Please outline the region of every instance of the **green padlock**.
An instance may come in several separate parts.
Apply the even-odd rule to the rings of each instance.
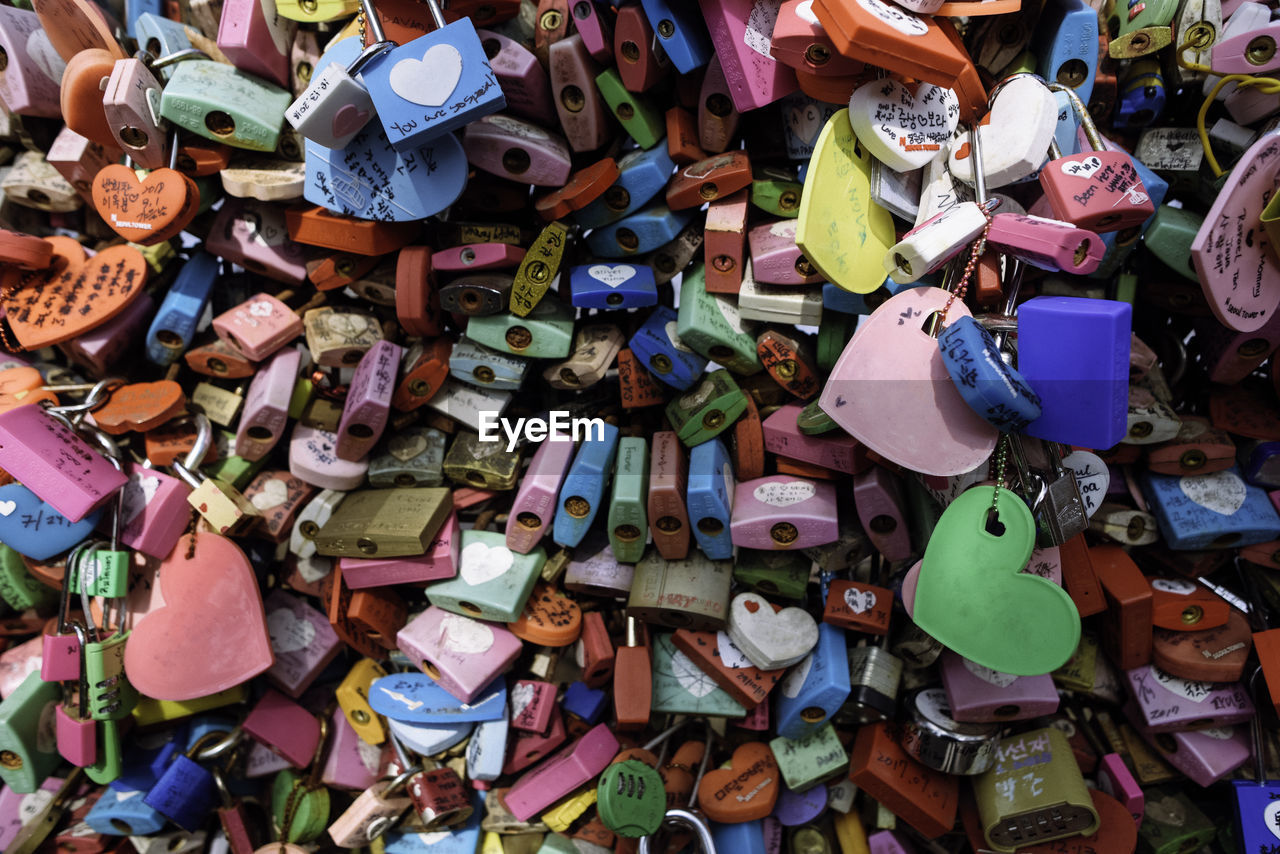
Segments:
[[[317,840],[328,826],[330,813],[330,796],[327,788],[317,783],[315,788],[308,788],[308,776],[294,769],[286,769],[279,772],[273,780],[271,798],[273,826],[278,830],[280,841],[305,844]]]
[[[57,599],[57,591],[40,582],[29,573],[21,555],[9,546],[0,544],[0,598],[12,609],[20,612],[31,608],[44,609],[53,605]]]
[[[737,375],[750,375],[760,372],[763,368],[757,350],[753,323],[742,321],[736,301],[723,295],[706,292],[705,268],[701,263],[684,274],[681,285],[676,334],[683,343],[699,354],[724,366]]]
[[[528,554],[515,553],[507,547],[505,533],[485,530],[467,530],[462,532],[458,574],[453,578],[429,584],[425,593],[431,604],[447,611],[478,619],[500,622],[514,622],[519,618],[547,560],[544,549],[538,545]]]
[[[763,167],[755,170],[750,191],[750,200],[753,205],[775,216],[794,218],[798,217],[803,189],[803,183],[797,180],[795,176],[787,171],[771,167]]]
[[[33,793],[61,762],[53,734],[54,716],[59,700],[59,689],[57,683],[43,681],[38,671],[29,674],[16,689],[0,703],[0,780],[17,793]]]
[[[839,426],[819,405],[818,401],[814,400],[803,408],[797,417],[796,424],[799,431],[805,435],[822,435],[836,430]]]
[[[87,777],[94,782],[103,785],[117,780],[122,772],[122,759],[121,740],[118,720],[102,720],[97,725],[97,758],[95,762],[84,769]]]
[[[1213,840],[1217,830],[1214,822],[1207,817],[1185,793],[1175,787],[1157,787],[1148,789],[1145,793],[1144,813],[1138,836],[1138,849],[1145,854],[1179,854],[1183,852],[1196,851]]]
[[[799,739],[778,737],[768,742],[786,786],[794,792],[803,792],[822,782],[845,776],[848,770],[849,759],[832,724],[828,722]]]
[[[746,410],[748,400],[727,370],[719,369],[708,375],[694,388],[670,402],[666,408],[666,413],[681,442],[688,447],[692,447],[715,437],[729,428]]]
[[[827,371],[833,369],[848,342],[852,337],[857,325],[858,316],[824,309],[822,315],[817,338],[817,360],[820,368]]]
[[[1199,282],[1191,258],[1191,245],[1204,220],[1203,216],[1191,211],[1162,204],[1155,213],[1147,230],[1143,236],[1143,242],[1152,253],[1171,269],[1193,282]]]
[[[654,635],[652,651],[652,713],[685,714],[739,718],[746,716],[746,710],[721,688],[687,656],[675,647],[669,632]]]
[[[778,598],[799,602],[804,598],[810,574],[810,559],[801,553],[793,551],[769,551],[741,548],[737,554],[733,572],[734,580],[769,598]]]
[[[1035,55],[1030,50],[1024,50],[1019,54],[1001,71],[998,79],[1003,79],[1011,75],[1021,73],[1037,73],[1038,61]]]
[[[542,299],[525,318],[506,313],[486,316],[474,316],[468,319],[466,335],[475,341],[505,353],[533,358],[564,359],[571,353],[574,328],[574,309],[557,299]]]
[[[648,441],[641,437],[625,437],[620,439],[616,459],[616,469],[612,485],[612,492],[607,521],[610,545],[614,558],[621,563],[636,563],[643,557],[648,529],[646,500],[649,474]]]
[[[595,77],[596,86],[602,97],[628,134],[642,149],[650,149],[664,139],[666,133],[664,116],[645,95],[628,91],[625,87],[616,68],[610,68]]]
[[[233,65],[206,60],[193,60],[179,63],[161,96],[160,113],[162,117],[195,134],[233,147],[258,151],[274,151],[279,142],[285,112],[294,97],[283,89],[239,70]]]
[[[209,477],[223,482],[238,490],[244,490],[270,458],[266,454],[260,460],[252,461],[234,454],[235,434],[229,431],[219,430],[214,433],[214,439],[217,450],[217,460],[201,467],[201,471]],[[289,418],[295,418],[302,413],[300,408],[297,413],[289,412]]]
[[[597,788],[597,811],[602,822],[617,835],[632,838],[650,835],[656,832],[661,825],[666,809],[666,795],[662,778],[655,769],[637,759],[628,759],[608,766],[600,777]]]

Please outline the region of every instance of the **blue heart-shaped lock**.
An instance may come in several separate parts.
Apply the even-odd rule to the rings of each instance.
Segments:
[[[417,672],[394,673],[378,679],[371,684],[368,692],[369,702],[374,711],[391,719],[417,723],[453,723],[494,720],[502,717],[506,706],[507,691],[504,679],[498,678],[478,697],[471,703],[463,703],[424,673]]]
[[[36,560],[44,560],[68,550],[88,537],[103,514],[101,509],[95,510],[79,521],[73,523],[35,495],[31,490],[17,482],[0,487],[0,541],[26,557]]]
[[[381,123],[375,120],[368,123],[343,149],[328,149],[310,140],[306,141],[306,170],[305,199],[337,213],[376,221],[408,221],[424,219],[445,209],[459,197],[466,186],[468,166],[463,146],[453,134],[447,133],[429,140],[419,147],[400,152],[391,147]],[[359,55],[358,37],[349,37],[330,47],[318,61],[316,68],[326,68],[330,62],[346,67]]]

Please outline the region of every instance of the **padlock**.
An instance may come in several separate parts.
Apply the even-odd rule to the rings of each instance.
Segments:
[[[206,60],[194,59],[179,64],[162,91],[159,114],[174,124],[205,138],[240,148],[258,151],[273,151],[279,142],[283,117],[291,99],[287,91],[226,64]]]
[[[212,771],[199,763],[216,759],[232,748],[239,739],[239,733],[231,734],[223,730],[212,732],[196,740],[185,753],[176,755],[149,792],[144,797],[142,801],[184,829],[200,826],[213,811],[220,800]]]
[[[43,635],[40,671],[41,679],[47,682],[64,682],[76,679],[82,669],[80,640],[69,620],[69,604],[73,588],[78,588],[78,576],[79,557],[85,547],[82,543],[66,560],[66,568],[63,578],[55,633]],[[84,698],[87,705],[87,690]]]
[[[601,508],[617,452],[619,437],[617,427],[598,421],[594,429],[587,430],[561,485],[559,504],[554,518],[552,534],[554,541],[561,546],[570,547],[578,545]]]
[[[729,608],[728,588],[732,578],[726,561],[712,561],[702,555],[692,555],[682,560],[665,560],[657,552],[649,552],[637,565],[628,603],[628,612],[648,622],[680,628],[686,627],[701,630],[717,630],[725,627]]]
[[[89,686],[84,665],[84,650],[89,641],[85,629],[76,624],[78,673],[73,681],[78,681],[74,696],[70,690],[63,689],[63,701],[57,706],[55,727],[58,751],[61,756],[73,765],[80,767],[88,766],[96,762],[98,752],[96,723],[90,715],[89,704]],[[79,708],[70,712],[66,703],[74,698]]]
[[[640,437],[622,437],[619,441],[607,521],[610,548],[618,562],[635,563],[643,556],[648,532],[647,509],[647,495],[649,484],[649,450],[646,441]]]
[[[408,623],[397,635],[398,646],[415,663],[463,702],[474,700],[491,681],[513,663],[521,648],[521,642],[504,627],[478,621],[431,606]]]
[[[260,516],[256,508],[234,487],[209,477],[201,477],[197,474],[200,463],[212,442],[212,427],[203,412],[191,417],[196,425],[198,433],[196,442],[182,461],[175,459],[172,464],[175,473],[193,489],[187,496],[188,504],[197,511],[220,533],[229,534],[243,530]]]

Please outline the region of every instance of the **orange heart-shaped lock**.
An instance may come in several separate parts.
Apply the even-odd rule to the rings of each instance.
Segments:
[[[706,816],[713,821],[724,823],[738,823],[762,819],[772,812],[780,790],[778,766],[771,750],[765,743],[749,742],[735,749],[729,768],[707,771],[698,790],[698,805]]]
[[[53,392],[43,389],[44,380],[37,369],[26,366],[19,366],[0,371],[0,414],[20,406],[33,404],[46,399],[57,406],[58,400]]]
[[[107,403],[91,414],[95,424],[105,432],[115,436],[132,431],[144,432],[161,425],[180,414],[185,409],[186,397],[179,383],[169,380],[162,380],[157,382],[128,384],[113,391]]]
[[[194,218],[199,206],[199,191],[194,181],[180,172],[166,168],[156,169],[140,180],[133,169],[120,164],[112,164],[100,170],[93,181],[92,194],[97,212],[115,232],[129,241],[143,245],[151,245],[165,241],[175,236]]]
[[[59,272],[56,261],[52,272],[43,276],[31,276],[21,287],[6,292],[3,301],[5,316],[15,337],[24,348],[37,349],[77,337],[115,317],[143,293],[148,273],[147,259],[136,249],[125,244],[107,248],[88,260],[77,264],[72,261]],[[55,254],[62,255],[57,244]]]
[[[539,581],[533,590],[518,620],[507,624],[508,628],[518,637],[528,642],[553,647],[563,647],[574,643],[580,635],[582,622],[582,611],[576,602],[548,583]]]
[[[96,143],[115,150],[118,146],[105,113],[101,84],[102,78],[110,78],[117,57],[106,49],[93,48],[80,51],[70,58],[63,73],[60,89],[60,108],[68,128]]]

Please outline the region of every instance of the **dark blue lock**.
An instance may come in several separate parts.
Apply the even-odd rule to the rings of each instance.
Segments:
[[[172,728],[145,739],[134,738],[123,753],[120,777],[110,783],[110,787],[122,792],[135,791],[147,791],[155,784],[175,755],[184,751],[189,747],[189,730],[186,721],[178,723]],[[157,743],[158,738],[164,739]]]
[[[1238,445],[1237,457],[1244,477],[1251,483],[1271,490],[1280,489],[1280,442],[1250,441]]]
[[[732,464],[724,443],[718,437],[692,447],[690,452],[687,494],[687,510],[697,545],[712,560],[732,559],[733,545],[730,532],[732,494],[736,486]]]
[[[202,826],[221,801],[212,772],[193,757],[202,756],[209,760],[228,738],[225,732],[213,732],[202,737],[184,754],[178,755],[143,799],[144,803],[187,831],[194,831]]]
[[[1140,481],[1151,512],[1157,519],[1161,534],[1170,550],[1191,550],[1247,546],[1280,538],[1280,518],[1264,490],[1245,481],[1236,466],[1210,474],[1178,476],[1143,472]]]
[[[0,486],[0,541],[19,553],[35,560],[44,560],[66,551],[87,538],[103,515],[103,509],[94,510],[78,522],[73,523],[21,484],[15,482]]]
[[[604,498],[616,455],[619,439],[619,430],[612,425],[602,422],[603,432],[592,427],[586,431],[588,435],[580,444],[561,487],[553,527],[553,541],[559,545],[572,548],[581,542],[604,503]]]
[[[572,267],[570,271],[571,304],[576,307],[612,310],[656,305],[658,300],[657,286],[652,268],[646,265],[634,264],[596,263]]]
[[[695,208],[672,212],[663,201],[658,201],[620,220],[592,230],[586,237],[587,245],[591,252],[603,258],[619,258],[632,257],[655,250],[674,239],[699,211]]]
[[[708,363],[706,358],[696,353],[680,340],[677,333],[677,313],[669,307],[659,306],[628,342],[629,347],[640,362],[655,378],[678,390],[687,390],[701,377]]]
[[[1037,71],[1045,80],[1057,82],[1074,89],[1082,102],[1089,103],[1097,70],[1098,46],[1098,14],[1085,0],[1047,0],[1040,17],[1032,41],[1031,51],[1038,59]]]
[[[189,346],[195,334],[197,325],[204,311],[220,272],[221,263],[218,257],[199,249],[181,267],[158,310],[146,334],[146,353],[148,360],[158,365],[167,366],[177,359]]]
[[[844,629],[824,622],[818,624],[819,634],[818,643],[805,659],[791,669],[775,690],[774,718],[777,734],[790,739],[798,739],[815,731],[841,708],[851,692],[850,671]]]
[[[1131,130],[1150,126],[1162,112],[1166,101],[1166,88],[1158,61],[1149,59],[1135,61],[1130,67],[1127,75],[1122,83],[1113,118],[1114,128]]]
[[[561,708],[564,713],[576,717],[589,725],[594,725],[601,720],[610,703],[610,695],[603,690],[591,688],[581,681],[575,681],[568,685],[562,698]]]
[[[992,336],[970,315],[951,322],[938,337],[939,349],[955,387],[970,408],[1002,432],[1018,432],[1041,414],[1039,398],[1018,371],[1005,363]]]
[[[593,229],[606,225],[639,210],[664,190],[675,167],[664,143],[647,150],[637,149],[618,159],[619,177],[601,196],[573,214],[574,221],[584,228]]]
[[[703,18],[695,4],[680,0],[642,0],[643,11],[657,39],[680,74],[687,74],[707,64],[714,51]]]

